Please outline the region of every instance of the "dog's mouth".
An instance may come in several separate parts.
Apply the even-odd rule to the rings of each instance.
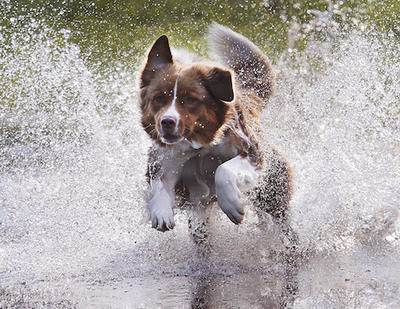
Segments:
[[[173,145],[178,143],[184,139],[184,137],[180,135],[176,135],[167,133],[168,134],[164,134],[161,138],[161,141],[165,144]]]

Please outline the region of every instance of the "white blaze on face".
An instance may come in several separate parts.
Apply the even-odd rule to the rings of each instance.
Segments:
[[[178,77],[177,76],[174,87],[173,99],[171,104],[165,112],[161,118],[161,119],[165,118],[170,117],[174,118],[176,122],[176,126],[175,131],[178,129],[178,125],[180,120],[180,115],[177,110],[176,108],[177,92]]]

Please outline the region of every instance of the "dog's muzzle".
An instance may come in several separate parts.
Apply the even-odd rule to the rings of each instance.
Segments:
[[[178,129],[178,123],[176,118],[171,116],[166,116],[161,119],[160,125],[161,141],[166,144],[174,144],[182,140],[184,138],[179,134]]]

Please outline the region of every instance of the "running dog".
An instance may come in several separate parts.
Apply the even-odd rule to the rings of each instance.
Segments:
[[[242,222],[245,213],[244,204],[247,200],[255,204],[256,209],[269,214],[281,223],[285,224],[292,190],[291,169],[283,156],[271,145],[260,147],[257,138],[261,129],[258,124],[258,114],[266,107],[273,92],[274,80],[269,60],[253,43],[243,36],[221,25],[213,24],[209,27],[207,40],[218,65],[187,52],[172,53],[167,36],[163,35],[156,40],[149,52],[140,74],[140,104],[143,128],[154,142],[149,154],[147,177],[149,182],[148,205],[152,227],[162,232],[170,230],[175,227],[173,208],[175,204],[190,203],[194,207],[203,208],[210,203],[216,201],[221,209],[233,223],[238,224]]]

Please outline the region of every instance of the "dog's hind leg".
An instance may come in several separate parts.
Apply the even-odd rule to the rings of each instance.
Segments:
[[[191,207],[189,214],[188,224],[189,230],[190,235],[196,246],[200,254],[205,254],[211,251],[211,247],[210,241],[209,218],[209,211],[206,206],[199,204],[200,205],[195,205]]]
[[[185,163],[182,174],[182,183],[186,189],[187,193],[187,202],[189,206],[189,213],[188,226],[190,235],[200,253],[205,253],[210,251],[209,235],[209,231],[208,227],[209,223],[209,211],[204,201],[210,194],[210,190],[206,182],[202,179],[199,165],[199,159],[196,155]]]
[[[250,194],[250,198],[255,206],[260,220],[263,221],[264,214],[268,214],[272,216],[274,222],[279,226],[282,235],[285,239],[284,241],[286,248],[298,246],[298,238],[297,234],[293,229],[290,224],[288,216],[289,205],[292,193],[292,178],[290,166],[279,152],[272,148],[265,158],[265,167],[261,178],[257,186]]]

